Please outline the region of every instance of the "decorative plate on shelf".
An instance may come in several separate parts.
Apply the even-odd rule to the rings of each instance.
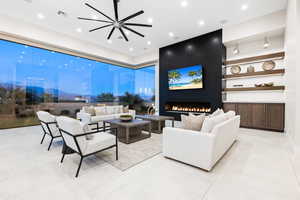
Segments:
[[[241,71],[241,67],[239,65],[235,65],[231,67],[230,70],[232,74],[239,74]]]
[[[264,71],[269,71],[274,69],[276,65],[277,64],[273,61],[267,61],[263,63],[262,68]]]

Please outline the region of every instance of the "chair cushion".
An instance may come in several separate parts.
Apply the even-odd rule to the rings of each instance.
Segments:
[[[113,145],[116,143],[116,139],[114,135],[104,132],[102,133],[98,133],[94,134],[94,138],[92,140],[88,140],[87,143],[87,148],[85,149],[83,154],[85,155],[96,152],[97,151],[104,149]]]

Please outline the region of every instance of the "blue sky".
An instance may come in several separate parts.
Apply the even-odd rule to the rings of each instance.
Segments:
[[[138,70],[135,70],[95,61],[46,50],[6,41],[0,39],[0,71],[0,83],[16,83],[25,87],[28,86],[36,86],[46,88],[51,88],[58,89],[65,92],[82,95],[97,95],[103,92],[110,92],[116,95],[121,95],[128,91],[128,92],[135,93],[138,91],[145,91],[141,93],[142,96],[152,95],[147,91],[154,90],[154,76],[155,72],[154,67],[149,67]]]
[[[187,67],[169,71],[169,72],[176,71],[180,72],[181,75],[181,79],[175,82],[175,84],[178,83],[188,83],[192,81],[194,79],[199,77],[192,77],[188,76],[188,73],[191,71],[197,71],[201,70],[202,72],[202,65],[197,65],[195,66]],[[202,79],[202,74],[201,77]]]

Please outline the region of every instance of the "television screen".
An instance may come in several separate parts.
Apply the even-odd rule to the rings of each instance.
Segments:
[[[195,89],[199,89],[203,88],[203,72],[202,65],[197,65],[195,66],[181,68],[169,71],[168,74],[169,90],[176,90]]]

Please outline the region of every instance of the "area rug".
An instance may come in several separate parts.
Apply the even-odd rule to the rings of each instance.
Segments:
[[[158,154],[162,153],[162,135],[160,134],[152,134],[150,138],[145,139],[131,144],[126,144],[119,142],[119,158],[118,162],[115,158],[115,148],[98,153],[96,156],[112,165],[118,169],[122,171],[124,171],[148,159],[153,157]]]

